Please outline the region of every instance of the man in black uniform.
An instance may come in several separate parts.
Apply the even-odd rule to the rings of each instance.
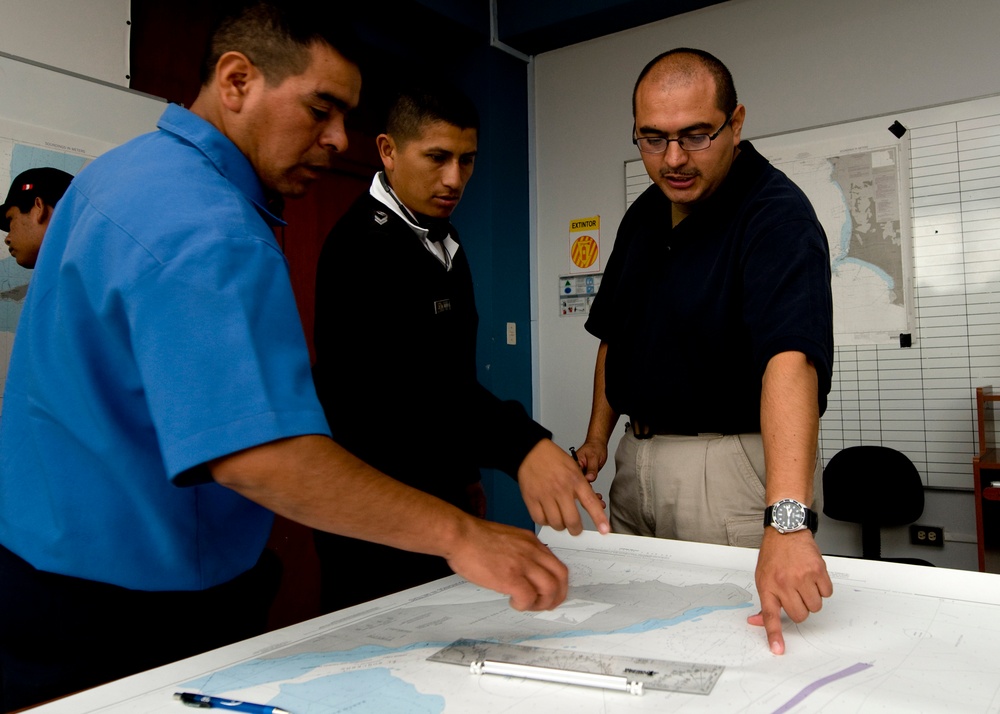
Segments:
[[[397,479],[482,517],[486,511],[479,467],[497,468],[516,477],[533,520],[577,533],[582,529],[576,500],[584,506],[602,532],[609,530],[602,503],[574,461],[549,439],[551,433],[530,419],[519,402],[499,400],[477,381],[475,355],[478,320],[469,265],[450,218],[473,171],[477,148],[479,117],[470,100],[454,88],[418,87],[402,92],[389,113],[386,132],[376,138],[384,169],[330,232],[318,265],[315,334],[315,383],[335,440],[365,461]],[[316,531],[316,543],[322,567],[322,608],[328,612],[452,574],[443,558],[412,553]]]

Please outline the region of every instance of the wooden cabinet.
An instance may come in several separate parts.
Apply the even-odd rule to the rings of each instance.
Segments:
[[[1000,394],[994,394],[991,386],[976,388],[979,453],[973,458],[979,570],[983,572],[1000,573],[1000,455],[997,450],[994,416],[994,406],[1000,399]]]

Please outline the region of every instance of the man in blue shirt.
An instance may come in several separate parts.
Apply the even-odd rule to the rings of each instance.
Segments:
[[[567,589],[567,570],[530,532],[484,521],[377,472],[332,442],[311,381],[309,360],[283,255],[271,228],[282,223],[267,207],[273,197],[302,195],[347,144],[343,116],[358,103],[361,77],[334,11],[261,1],[223,22],[213,34],[199,95],[189,111],[170,105],[154,131],[108,153],[80,172],[54,214],[28,296],[10,365],[0,431],[0,709],[15,709],[256,634],[265,618],[274,579],[261,556],[275,511],[308,526],[444,557],[456,572],[479,584],[507,594],[516,609],[548,609],[562,602]]]

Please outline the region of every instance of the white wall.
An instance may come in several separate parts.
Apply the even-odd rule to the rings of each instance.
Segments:
[[[128,86],[130,0],[0,0],[0,52],[9,54],[124,87]]]
[[[22,59],[0,56],[0,191],[5,195],[13,175],[29,166],[52,165],[75,174],[86,162],[111,148],[155,127],[156,120],[163,111],[163,101],[127,89],[128,27],[130,0],[0,0],[0,53]],[[6,378],[7,367],[23,296],[0,301],[0,393]],[[19,268],[9,256],[1,259],[6,290],[23,290],[30,279],[31,271]]]
[[[584,318],[559,316],[555,277],[568,271],[567,224],[573,218],[598,214],[602,217],[602,251],[610,253],[616,228],[624,212],[623,163],[637,156],[631,142],[630,97],[635,78],[646,62],[660,52],[678,46],[700,47],[717,55],[732,70],[741,102],[747,106],[746,139],[1000,93],[1000,75],[997,71],[995,27],[1000,27],[1000,4],[992,0],[959,0],[947,4],[929,0],[733,0],[699,11],[541,55],[534,60],[535,144],[538,336],[540,418],[563,447],[580,444],[585,434],[591,399],[593,362],[598,342],[583,330]],[[973,502],[968,492],[929,491],[923,523],[943,526],[949,534],[975,533]],[[923,548],[911,553],[941,565],[976,569],[975,545],[951,542],[941,551]],[[826,552],[855,553],[852,527],[826,520],[819,539]],[[909,549],[903,531],[887,534],[885,552]],[[597,489],[606,494],[613,472],[613,463],[603,470]]]

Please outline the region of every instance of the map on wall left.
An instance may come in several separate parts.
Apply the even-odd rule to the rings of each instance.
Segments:
[[[0,119],[0,197],[6,197],[11,181],[22,172],[30,168],[48,166],[60,169],[75,176],[92,160],[112,146],[106,143]],[[21,266],[4,250],[0,262],[0,406],[2,406],[2,388],[5,382],[14,336],[30,281],[32,271]]]

